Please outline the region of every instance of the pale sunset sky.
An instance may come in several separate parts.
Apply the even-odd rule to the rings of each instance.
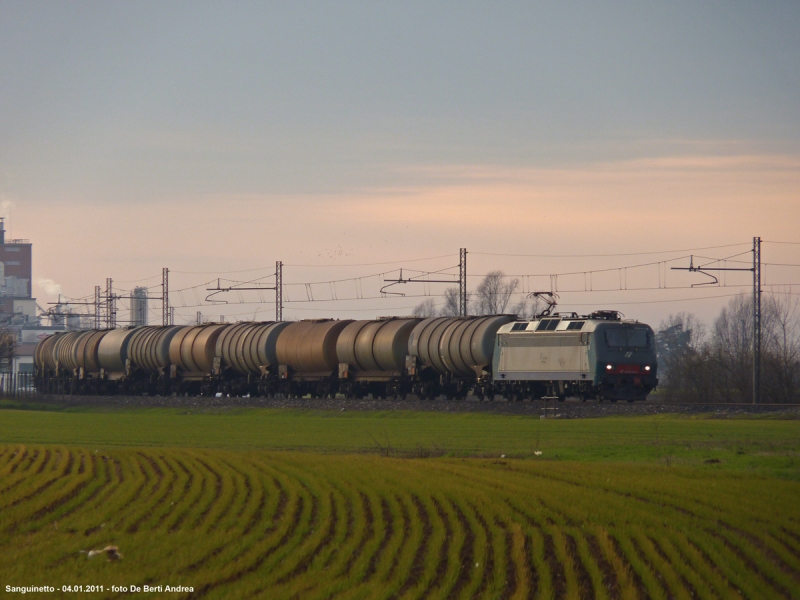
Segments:
[[[753,236],[764,238],[765,290],[800,295],[800,218],[800,2],[620,2],[57,2],[0,0],[0,203],[10,237],[31,239],[34,258],[34,294],[42,307],[59,297],[87,297],[110,276],[122,293],[136,285],[158,286],[162,267],[170,267],[176,323],[195,321],[196,312],[228,319],[271,319],[273,291],[217,295],[229,304],[208,306],[205,282],[218,278],[269,285],[276,260],[285,262],[285,319],[406,314],[428,293],[438,301],[447,284],[411,284],[389,288],[407,296],[378,297],[386,279],[436,270],[429,278],[450,278],[461,246],[468,248],[469,287],[495,268],[521,279],[516,301],[532,290],[559,289],[561,310],[582,312],[611,307],[654,325],[671,313],[690,310],[709,322],[734,293],[749,292],[750,273],[719,275],[721,286],[689,287],[708,278],[670,268],[728,257],[727,266],[747,266]],[[160,322],[160,307],[153,300],[151,322]]]

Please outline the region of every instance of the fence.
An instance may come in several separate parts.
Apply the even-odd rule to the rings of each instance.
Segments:
[[[0,373],[0,398],[25,398],[33,396],[37,394],[34,384],[34,373],[27,373],[18,372],[16,373]]]

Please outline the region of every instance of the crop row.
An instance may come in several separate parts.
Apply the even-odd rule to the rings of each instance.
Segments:
[[[800,515],[796,506],[798,483],[690,469],[492,459],[394,459],[376,456],[251,452],[161,448],[99,450],[52,446],[0,446],[0,569],[9,585],[27,585],[43,578],[58,583],[193,586],[193,597],[372,598],[657,598],[796,597],[800,584]],[[86,551],[117,545],[123,560],[87,559]]]

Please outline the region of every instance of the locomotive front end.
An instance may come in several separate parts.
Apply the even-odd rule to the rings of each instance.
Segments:
[[[648,325],[635,322],[616,321],[597,325],[590,350],[590,361],[595,367],[595,385],[599,390],[602,398],[613,400],[624,400],[633,401],[646,399],[647,395],[657,386],[657,363],[653,331]]]

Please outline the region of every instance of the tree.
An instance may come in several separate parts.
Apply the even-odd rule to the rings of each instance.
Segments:
[[[415,307],[412,311],[412,316],[420,318],[430,318],[437,315],[437,311],[434,299],[428,297]]]
[[[732,402],[747,402],[752,396],[752,359],[753,341],[752,314],[753,308],[752,299],[739,295],[729,301],[728,306],[723,308],[714,323],[712,332],[711,349],[716,365],[722,370],[722,395]]]
[[[487,274],[478,286],[475,293],[474,314],[483,315],[501,314],[505,312],[511,297],[519,285],[519,280],[515,278],[507,281],[503,271],[497,270]]]
[[[762,337],[762,393],[769,401],[779,403],[797,403],[800,399],[800,308],[797,297],[792,299],[790,289],[784,294],[777,293],[765,299],[763,314],[765,325]]]
[[[17,333],[7,327],[0,327],[0,372],[9,373],[11,372],[15,353],[15,348],[17,341]]]

